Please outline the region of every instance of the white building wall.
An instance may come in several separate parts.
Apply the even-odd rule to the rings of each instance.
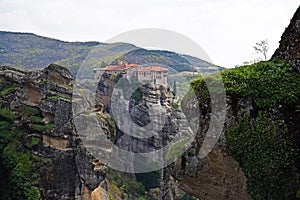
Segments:
[[[141,81],[147,81],[157,84],[167,84],[167,77],[168,73],[166,72],[161,71],[157,72],[158,71],[153,71],[151,72],[138,72],[138,80]]]
[[[168,72],[166,71],[154,71],[142,72],[136,71],[134,71],[138,69],[137,67],[136,69],[128,70],[128,75],[126,75],[124,74],[125,77],[130,79],[131,78],[135,75],[136,73],[139,81],[144,81],[153,83],[158,84],[167,84],[168,82],[167,83]],[[102,74],[105,72],[110,75],[113,74],[119,74],[123,72],[124,71],[116,70],[107,70],[103,71],[103,70],[96,69],[95,72],[95,80],[100,80]]]

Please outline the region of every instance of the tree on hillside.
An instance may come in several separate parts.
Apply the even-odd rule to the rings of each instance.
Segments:
[[[269,46],[267,39],[264,40],[259,42],[257,42],[253,47],[255,51],[255,54],[257,54],[260,56],[257,58],[252,59],[254,60],[249,61],[245,61],[244,60],[243,65],[249,65],[260,62],[260,61],[265,60],[266,62],[268,54]],[[238,67],[241,65],[237,65],[234,67]]]
[[[264,58],[264,60],[267,60],[267,56],[269,48],[269,45],[267,39],[264,40],[259,42],[257,42],[253,47],[256,53],[261,55],[262,54]]]

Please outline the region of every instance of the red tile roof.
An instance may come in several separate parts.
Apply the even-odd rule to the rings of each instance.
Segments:
[[[146,67],[138,69],[138,72],[150,72],[154,71],[157,72],[162,71],[166,72],[169,70],[167,68],[159,66],[149,66],[151,67]]]
[[[140,66],[138,64],[132,63],[134,64],[129,64],[126,66],[135,67]]]
[[[126,70],[125,71],[130,69],[133,68],[138,67],[138,64],[128,64],[126,65],[110,65],[103,68],[99,68],[99,70],[108,71],[122,71]]]
[[[103,68],[98,68],[95,70],[108,71],[126,71],[130,69],[138,67],[139,65],[134,63],[130,64],[126,63],[128,62],[123,62],[122,64],[114,65],[110,65]],[[164,71],[162,72],[167,72],[168,70],[167,68],[159,66],[151,66],[147,67],[142,67],[136,71],[141,72],[153,72],[153,71],[157,72]]]

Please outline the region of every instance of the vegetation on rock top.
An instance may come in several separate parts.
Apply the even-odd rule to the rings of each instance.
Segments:
[[[256,119],[251,119],[249,116],[245,115],[239,120],[237,126],[229,129],[226,134],[226,145],[229,152],[240,164],[247,179],[247,188],[249,193],[253,199],[276,199],[280,200],[287,199],[295,199],[295,192],[297,189],[297,183],[295,163],[298,153],[291,137],[288,133],[283,123],[279,120],[275,120],[270,116],[265,113],[261,112]]]
[[[300,74],[296,73],[293,68],[281,61],[265,61],[249,65],[227,70],[220,72],[225,88],[226,95],[233,95],[241,97],[251,97],[259,108],[267,109],[279,104],[292,105],[298,101],[300,92],[299,81],[300,83]],[[209,99],[209,92],[205,83],[206,80],[212,81],[220,81],[218,76],[211,75],[191,81],[191,85],[198,97],[203,100]],[[223,88],[217,88],[220,93]]]

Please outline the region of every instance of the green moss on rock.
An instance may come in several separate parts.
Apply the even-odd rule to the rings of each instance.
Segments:
[[[18,84],[13,84],[9,85],[3,88],[0,93],[1,96],[6,96],[20,87]]]
[[[9,109],[7,108],[1,110],[0,133],[0,174],[1,178],[0,185],[0,191],[1,195],[0,199],[6,200],[11,199],[20,199],[37,200],[41,198],[41,190],[39,187],[39,182],[41,178],[41,172],[45,171],[48,166],[51,165],[51,159],[40,157],[32,154],[29,148],[36,146],[41,142],[39,138],[35,136],[31,137],[28,141],[28,146],[26,146],[24,140],[27,133],[21,127],[17,127],[14,122],[15,113]],[[29,115],[33,113],[37,114],[40,111],[26,107],[25,109]],[[54,126],[49,124],[51,128]],[[22,110],[24,111],[23,106]]]
[[[5,119],[9,121],[13,121],[15,118],[15,113],[9,109],[8,108],[4,108],[0,110],[0,116]]]
[[[26,105],[22,107],[21,112],[22,115],[29,116],[40,114],[40,111],[36,108],[30,106],[26,106]]]
[[[272,119],[271,117],[265,113],[259,113],[259,116],[255,119],[251,119],[249,116],[245,115],[239,120],[238,125],[229,129],[226,133],[226,145],[229,152],[240,164],[244,172],[247,179],[247,183],[248,191],[253,199],[293,199],[294,193],[297,188],[295,188],[296,182],[296,178],[295,158],[298,154],[296,148],[287,134],[287,130],[281,121]]]
[[[37,124],[33,124],[32,126],[32,130],[33,129],[40,132],[43,131],[51,131],[54,127],[54,125],[52,124],[47,124],[43,125]]]
[[[41,141],[40,138],[34,137],[32,137],[29,143],[28,147],[31,148],[39,144],[40,144]]]
[[[36,123],[40,123],[44,120],[40,117],[38,116],[31,116],[27,118],[27,119]]]
[[[34,160],[30,151],[24,149],[18,138],[9,143],[5,148],[1,156],[2,158],[2,164],[7,171],[9,172],[8,187],[7,191],[11,193],[5,195],[12,199],[39,199],[40,195],[40,192],[36,184],[38,184],[38,174],[33,168],[32,164]]]
[[[296,73],[290,65],[280,61],[265,61],[250,65],[244,66],[223,71],[221,73],[222,80],[224,84],[226,93],[228,95],[237,95],[240,97],[251,97],[259,108],[269,108],[279,104],[291,105],[297,101],[300,95],[300,89],[299,85],[300,79],[300,74]],[[212,74],[204,78],[200,78],[191,82],[191,85],[199,99],[204,101],[210,98],[209,92],[205,83],[205,80],[214,82],[220,81],[219,77]],[[224,88],[218,88],[216,90],[221,90]]]

